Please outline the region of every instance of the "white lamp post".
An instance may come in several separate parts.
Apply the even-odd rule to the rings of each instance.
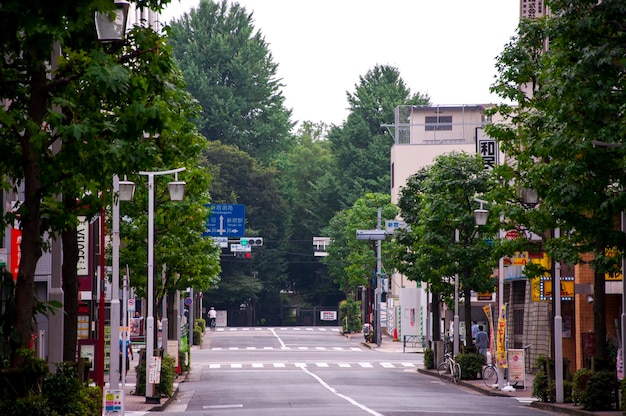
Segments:
[[[112,228],[112,279],[110,332],[111,330],[110,347],[110,359],[109,384],[112,389],[118,389],[120,376],[119,360],[113,359],[119,355],[119,344],[118,346],[120,317],[119,274],[120,220],[120,201],[131,201],[134,194],[134,183],[125,180],[120,182],[118,175],[113,175],[113,182]],[[124,347],[121,351],[124,352]]]
[[[161,175],[176,174],[176,178],[174,182],[170,182],[168,185],[171,201],[181,201],[184,196],[185,182],[178,182],[177,173],[185,170],[187,168],[182,168],[157,172],[148,172],[142,171],[138,174],[148,176],[148,261],[147,269],[148,307],[146,321],[146,379],[145,383],[146,387],[146,403],[160,402],[160,398],[154,396],[154,383],[151,383],[150,371],[152,358],[154,355],[154,272],[154,176]]]
[[[113,358],[118,356],[118,346],[120,314],[119,301],[119,201],[118,197],[119,188],[119,179],[116,174],[113,179],[113,237],[113,254],[112,267],[113,271],[112,282],[111,317],[110,368],[110,387],[117,390],[119,377],[119,361]],[[104,44],[121,44],[125,36],[129,5],[129,1],[117,0],[114,3],[116,7],[114,11],[106,13],[95,11],[94,20],[98,41]],[[103,305],[101,305],[99,320],[99,326],[104,327]],[[104,356],[100,357],[102,365],[100,372],[103,381]],[[119,196],[124,201],[130,200],[125,194]],[[100,350],[104,353],[104,347]]]

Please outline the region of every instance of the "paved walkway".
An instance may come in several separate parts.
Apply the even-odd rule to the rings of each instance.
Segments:
[[[532,374],[526,374],[526,388],[516,389],[511,392],[504,392],[487,387],[482,380],[462,380],[460,385],[477,391],[483,394],[495,396],[513,397],[522,402],[528,402],[533,406],[547,411],[578,416],[622,416],[621,411],[587,412],[571,404],[542,403],[532,396]],[[166,409],[169,405],[176,402],[179,383],[184,382],[188,374],[183,374],[176,379],[174,385],[174,395],[170,398],[161,398],[158,404],[147,404],[144,396],[134,395],[136,379],[135,367],[138,363],[136,358],[131,364],[125,389],[125,410],[136,412],[161,411]],[[362,342],[368,348],[382,352],[404,352],[403,342],[393,342],[391,337],[384,336],[380,347],[370,343]],[[421,368],[416,371],[423,374],[438,377],[436,371]],[[407,347],[404,353],[423,353],[422,348],[411,348]],[[200,349],[210,344],[206,339],[202,346],[193,346],[192,351]],[[363,334],[346,334],[347,337],[357,337],[363,341]],[[451,384],[450,388],[457,388]],[[140,356],[136,352],[135,357]]]
[[[605,416],[622,416],[622,411],[612,411],[591,412],[583,410],[572,404],[567,404],[545,403],[539,402],[537,398],[532,397],[532,384],[534,375],[526,373],[525,377],[526,389],[522,388],[517,388],[510,392],[501,391],[487,387],[482,380],[461,380],[460,385],[477,391],[483,394],[495,396],[509,397],[513,397],[522,402],[528,402],[532,406],[548,411],[557,413],[573,415],[588,416],[598,415]],[[383,352],[402,352],[404,348],[402,342],[393,342],[392,338],[384,336],[379,348],[376,344],[362,343],[368,347]],[[438,377],[436,370],[427,370],[420,367],[417,371],[423,374]],[[410,348],[406,347],[405,353],[422,353],[422,348]],[[360,334],[353,334],[352,336],[363,336]]]

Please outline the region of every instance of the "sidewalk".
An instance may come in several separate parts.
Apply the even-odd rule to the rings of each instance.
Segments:
[[[621,410],[608,411],[592,412],[583,410],[572,404],[568,403],[560,404],[539,402],[537,398],[532,397],[532,386],[534,375],[527,372],[525,376],[526,389],[516,389],[511,392],[505,392],[487,387],[482,380],[461,380],[460,385],[464,387],[472,389],[486,395],[504,397],[512,397],[517,399],[521,402],[527,402],[533,407],[552,412],[580,416],[622,416]],[[383,352],[391,352],[402,353],[404,347],[402,341],[394,342],[391,337],[383,336],[380,348],[370,343],[362,342],[363,345],[371,349]],[[418,372],[422,374],[438,377],[437,370],[428,370],[424,368],[419,368]],[[405,353],[423,353],[422,348],[411,348],[407,347]],[[354,337],[359,336],[363,339],[361,334],[348,334]]]
[[[124,410],[128,412],[134,411],[138,412],[159,411],[163,411],[167,406],[176,401],[178,393],[179,384],[185,381],[188,374],[184,372],[174,380],[173,387],[173,392],[171,397],[164,397],[160,398],[160,404],[146,403],[145,396],[134,395],[137,378],[135,367],[138,365],[139,352],[135,350],[134,357],[130,364],[130,368],[127,374],[126,379],[124,403]],[[192,346],[192,357],[194,350],[201,349],[203,346]],[[108,389],[108,374],[105,375],[106,387]],[[120,382],[118,387],[122,388],[122,383]]]

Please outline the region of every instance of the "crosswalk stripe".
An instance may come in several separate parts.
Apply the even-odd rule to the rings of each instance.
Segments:
[[[256,362],[252,363],[200,363],[203,365],[208,366],[208,369],[213,369],[218,370],[223,368],[238,369],[242,369],[246,367],[250,367],[256,369],[262,369],[266,368],[266,365],[276,368],[286,368],[289,366],[293,366],[297,368],[305,368],[308,366],[315,366],[318,368],[329,368],[333,367],[346,368],[352,368],[354,367],[366,369],[372,369],[378,366],[386,369],[407,368],[413,368],[417,367],[417,363],[401,362],[381,362],[377,363],[365,362],[341,362],[337,363],[319,362],[312,363],[300,362],[291,363],[280,362],[268,364]]]

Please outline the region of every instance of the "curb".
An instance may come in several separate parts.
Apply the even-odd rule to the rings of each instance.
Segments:
[[[458,385],[472,389],[485,395],[497,397],[511,397],[510,395],[502,393],[498,391],[494,390],[490,390],[486,388],[482,388],[481,386],[477,386],[471,383],[461,380]],[[420,368],[418,368],[417,371],[422,374],[429,375],[435,377],[440,377],[437,373],[431,370]]]

